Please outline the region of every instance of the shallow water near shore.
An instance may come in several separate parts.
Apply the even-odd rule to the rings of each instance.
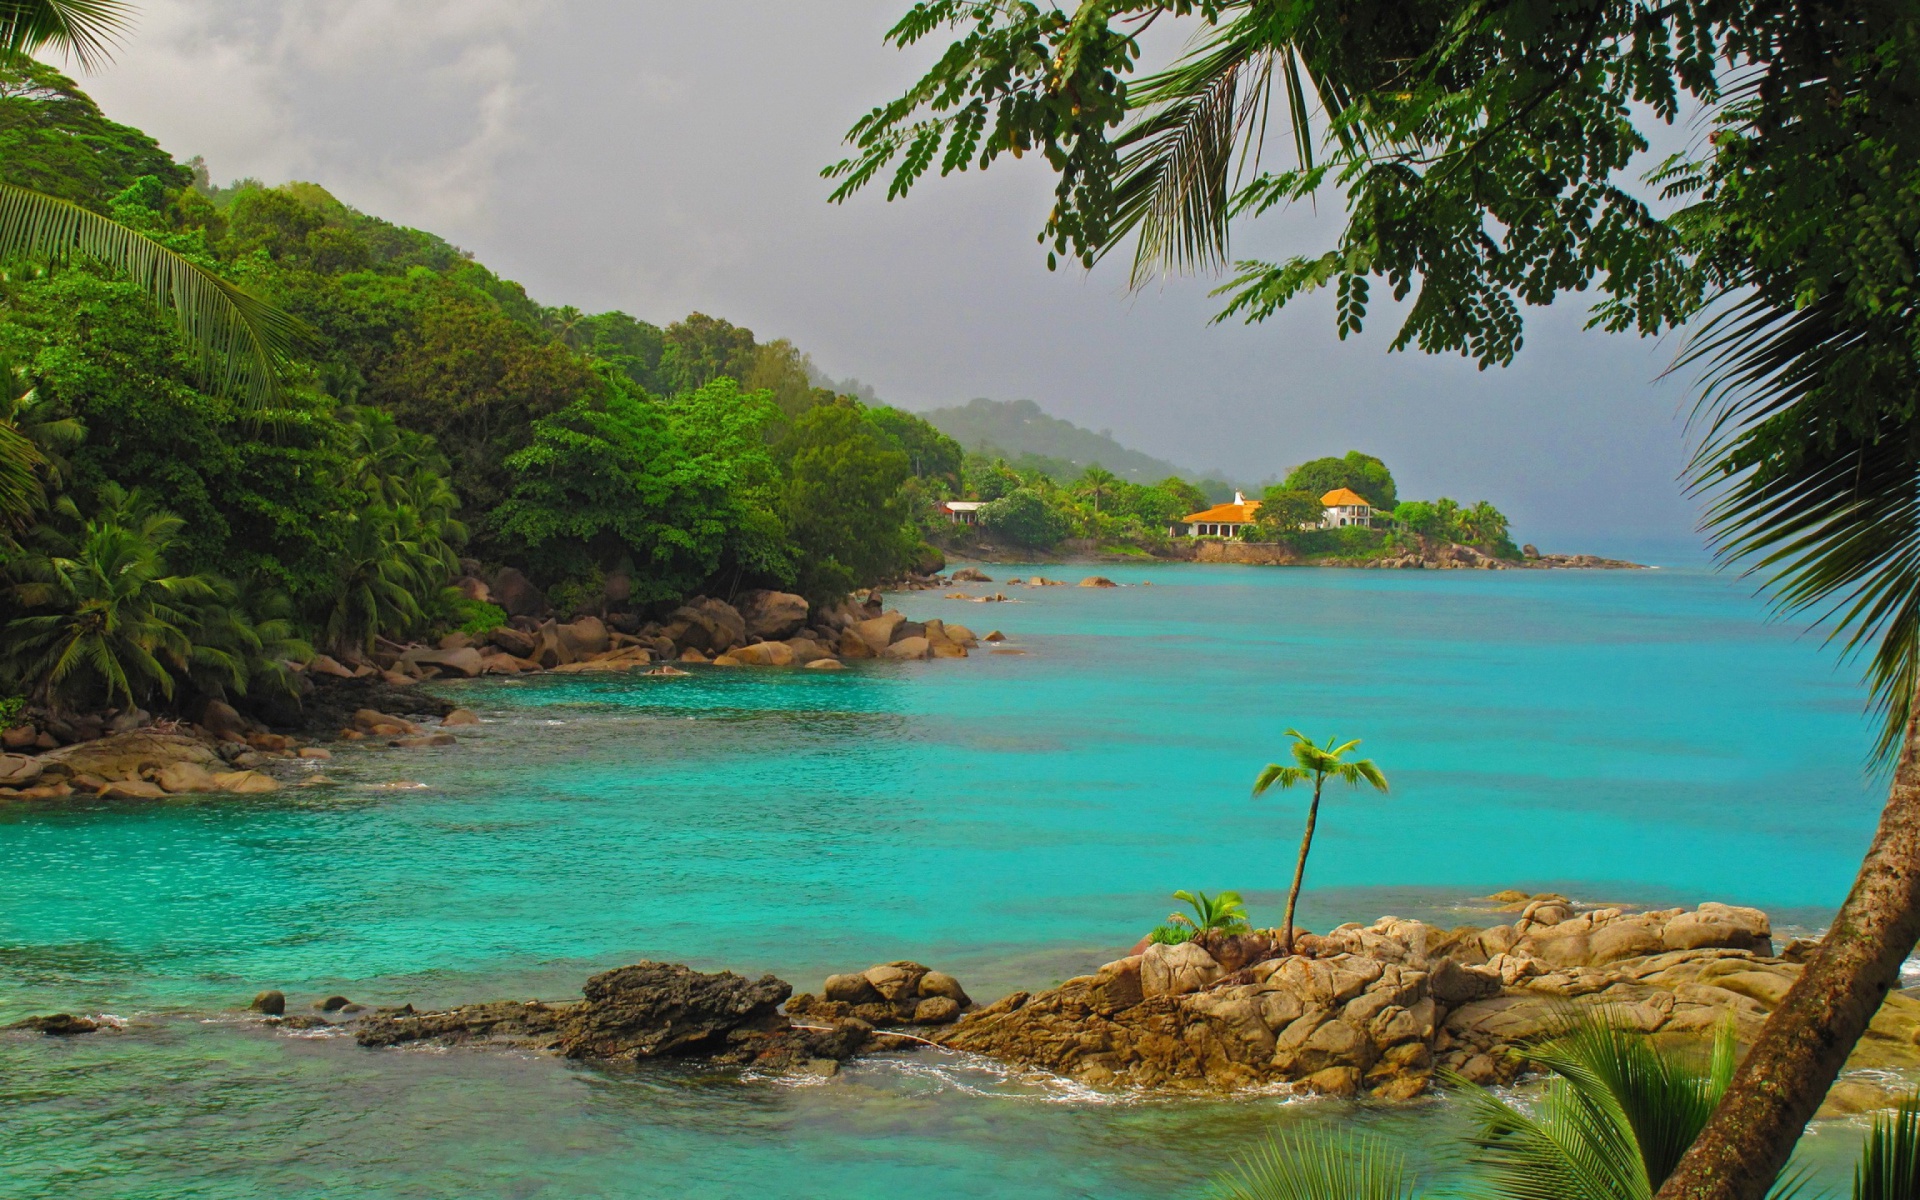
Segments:
[[[907,612],[1009,633],[1013,653],[842,672],[704,671],[685,679],[550,677],[448,686],[486,720],[447,750],[342,749],[320,769],[335,782],[257,800],[0,808],[0,1022],[56,1010],[120,1015],[128,1030],[67,1041],[0,1033],[0,1197],[883,1196],[917,1184],[960,1196],[1180,1196],[1196,1194],[1222,1157],[1292,1123],[1366,1123],[1442,1174],[1463,1118],[1448,1100],[1389,1110],[1273,1096],[1217,1101],[1118,1098],[932,1051],[867,1061],[828,1081],[754,1080],[671,1067],[605,1071],[523,1054],[361,1051],[344,1038],[275,1036],[232,1013],[258,988],[283,987],[297,1005],[335,990],[368,1004],[572,995],[590,972],[646,957],[779,975],[809,989],[827,972],[908,956],[956,973],[980,999],[1050,984],[1115,956],[1169,909],[1172,889],[1241,889],[1259,921],[1276,921],[1303,809],[1295,794],[1249,800],[1251,776],[1285,749],[1284,729],[1359,737],[1395,784],[1391,796],[1333,794],[1323,813],[1301,915],[1310,928],[1392,912],[1452,924],[1494,920],[1472,897],[1500,887],[1553,888],[1587,901],[1757,903],[1785,927],[1815,928],[1844,894],[1877,815],[1880,784],[1861,770],[1870,727],[1854,675],[1794,627],[1771,624],[1745,584],[1701,572],[1377,572],[1142,565],[1098,568],[1122,589],[991,587],[1017,602],[976,605],[923,592],[894,598]],[[1835,1181],[1859,1134],[1839,1123],[1809,1139],[1813,1160]]]

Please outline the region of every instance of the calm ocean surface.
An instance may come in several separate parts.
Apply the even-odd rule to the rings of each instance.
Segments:
[[[668,1068],[602,1071],[517,1053],[361,1051],[347,1039],[262,1032],[235,1012],[260,988],[284,988],[295,1006],[336,990],[368,1004],[572,995],[588,973],[646,957],[780,975],[810,990],[829,972],[907,956],[957,973],[978,999],[1048,984],[1114,957],[1169,910],[1172,889],[1241,889],[1259,922],[1276,920],[1303,809],[1294,794],[1249,800],[1252,776],[1285,749],[1284,729],[1359,738],[1395,784],[1391,796],[1333,794],[1323,813],[1302,907],[1310,928],[1392,912],[1454,924],[1479,918],[1471,897],[1508,886],[1629,902],[1724,900],[1768,907],[1779,926],[1816,927],[1843,896],[1877,815],[1880,785],[1862,771],[1869,730],[1855,673],[1792,625],[1772,624],[1746,584],[1698,571],[1448,573],[1146,566],[1098,568],[1124,589],[1004,588],[1019,603],[975,605],[924,593],[897,598],[907,613],[1006,631],[1020,653],[819,673],[713,671],[683,680],[551,678],[452,687],[487,722],[444,751],[339,750],[324,785],[259,800],[0,808],[0,1023],[58,1009],[128,1018],[128,1031],[69,1040],[0,1033],[0,1197],[883,1197],[917,1187],[963,1197],[1178,1197],[1198,1194],[1219,1159],[1287,1123],[1359,1123],[1383,1129],[1442,1177],[1460,1117],[1448,1100],[1395,1110],[1266,1096],[1223,1102],[1118,1099],[932,1052],[873,1060],[810,1086]],[[1815,1161],[1836,1172],[1859,1131],[1829,1124],[1811,1139]],[[1093,568],[1042,568],[1074,581]]]

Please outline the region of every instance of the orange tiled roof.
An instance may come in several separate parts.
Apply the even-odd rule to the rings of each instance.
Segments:
[[[1339,488],[1325,494],[1320,498],[1324,507],[1372,507],[1365,498],[1346,488]]]
[[[1181,519],[1183,523],[1251,524],[1255,519],[1255,514],[1262,504],[1259,500],[1251,500],[1244,503],[1230,503],[1218,505],[1203,511],[1187,515]]]

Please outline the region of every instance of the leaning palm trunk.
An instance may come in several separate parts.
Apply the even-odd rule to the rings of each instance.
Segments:
[[[1904,741],[1878,830],[1851,891],[1816,954],[1768,1021],[1738,1070],[1721,1105],[1658,1195],[1659,1200],[1748,1200],[1762,1196],[1787,1161],[1801,1133],[1890,990],[1898,985],[1901,965],[1920,939],[1920,702],[1910,707]]]
[[[1317,813],[1321,798],[1321,786],[1317,783],[1305,823],[1305,828],[1285,908],[1283,937],[1281,949],[1283,953],[1292,953],[1294,941],[1294,924],[1297,901],[1303,885],[1304,873],[1316,827]]]

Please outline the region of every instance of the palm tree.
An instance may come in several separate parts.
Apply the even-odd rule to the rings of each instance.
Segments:
[[[1729,1085],[1737,1049],[1732,1025],[1721,1026],[1705,1067],[1693,1053],[1660,1047],[1648,1036],[1589,1013],[1571,1017],[1549,1040],[1527,1049],[1527,1056],[1551,1072],[1543,1096],[1524,1106],[1478,1085],[1463,1084],[1468,1108],[1479,1127],[1469,1142],[1477,1178],[1466,1193],[1504,1200],[1651,1200],[1707,1122]],[[1275,1141],[1216,1180],[1216,1194],[1238,1200],[1412,1200],[1418,1182],[1400,1154],[1377,1138],[1298,1134]],[[1913,1200],[1920,1152],[1920,1122],[1911,1099],[1891,1118],[1876,1119],[1856,1172],[1855,1200]],[[1797,1192],[1800,1181],[1791,1171],[1773,1192],[1781,1200]]]
[[[192,636],[201,619],[201,606],[228,598],[231,588],[215,576],[174,574],[165,555],[185,522],[153,506],[147,497],[110,483],[101,487],[99,513],[82,523],[70,500],[62,500],[59,514],[81,526],[77,535],[65,535],[48,526],[38,532],[44,551],[25,556],[9,569],[20,581],[11,588],[13,601],[28,613],[7,623],[6,654],[12,673],[47,703],[58,706],[67,700],[103,698],[108,703],[137,704],[153,692],[172,697],[176,675],[196,665],[230,670],[217,647],[197,648]]]
[[[1286,732],[1293,739],[1292,754],[1296,765],[1269,764],[1260,774],[1253,785],[1253,796],[1261,796],[1277,783],[1283,789],[1311,783],[1313,794],[1286,905],[1281,950],[1289,954],[1293,948],[1295,910],[1314,833],[1324,785],[1331,778],[1356,788],[1364,782],[1382,793],[1388,790],[1387,779],[1370,760],[1345,761],[1344,756],[1360,744],[1359,738],[1337,745],[1332,738],[1323,748],[1293,728]]]
[[[1092,500],[1095,514],[1100,513],[1100,505],[1103,498],[1109,498],[1116,494],[1120,481],[1116,475],[1097,464],[1092,464],[1084,471],[1076,490],[1080,494],[1088,497]]]
[[[1230,932],[1244,931],[1249,925],[1243,898],[1237,891],[1226,890],[1211,898],[1204,891],[1196,894],[1182,889],[1173,893],[1173,898],[1185,902],[1195,910],[1195,916],[1191,918],[1179,912],[1168,914],[1167,925],[1185,925],[1197,934],[1213,931]]]
[[[1466,1098],[1481,1127],[1473,1142],[1495,1194],[1513,1200],[1651,1200],[1703,1128],[1726,1091],[1734,1069],[1736,1044],[1731,1023],[1719,1028],[1705,1072],[1688,1055],[1656,1046],[1648,1037],[1597,1017],[1572,1019],[1555,1038],[1528,1051],[1529,1057],[1553,1073],[1539,1104],[1525,1109],[1486,1089],[1470,1086]]]
[[[215,389],[240,395],[256,409],[268,406],[279,394],[278,368],[306,333],[305,326],[291,316],[140,233],[77,204],[0,181],[0,264],[30,259],[58,263],[80,258],[95,260],[127,275],[146,290],[153,302],[173,317],[195,355],[198,371]],[[66,52],[86,68],[106,62],[109,47],[127,26],[132,8],[122,0],[0,0],[0,65],[49,49]],[[0,511],[9,511],[10,495],[5,489],[9,461],[17,462],[18,445],[0,438]]]

